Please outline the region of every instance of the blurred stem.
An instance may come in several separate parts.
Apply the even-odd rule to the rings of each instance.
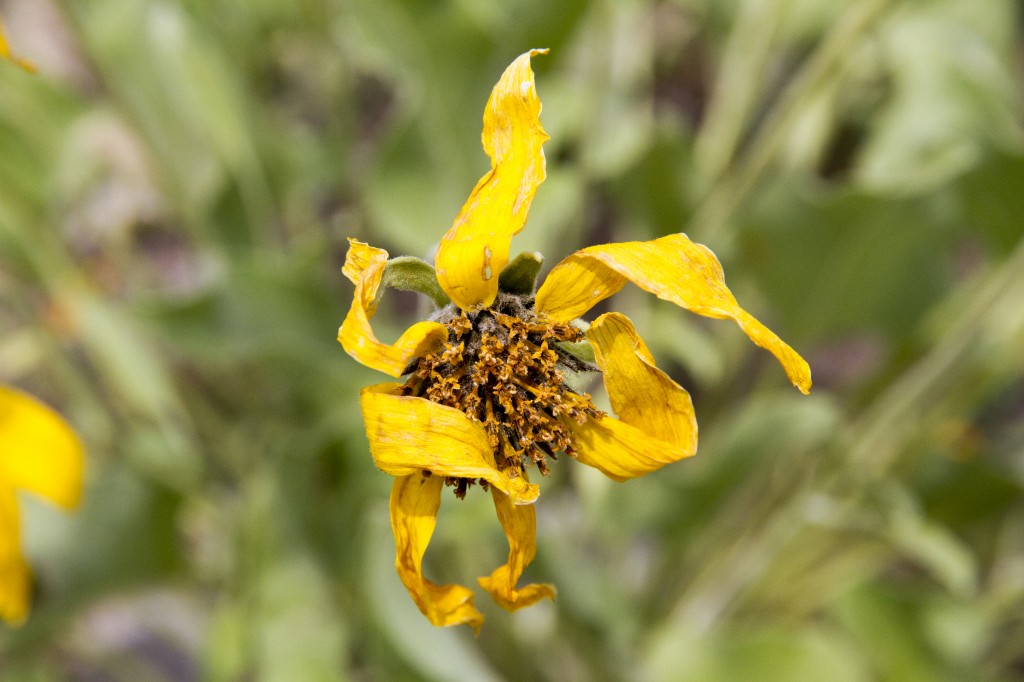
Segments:
[[[1024,333],[1024,316],[1008,314],[1019,309],[1020,294],[1024,289],[1024,238],[1007,260],[979,286],[972,298],[934,348],[890,386],[887,391],[874,401],[854,426],[855,442],[849,454],[849,460],[865,470],[870,478],[880,477],[893,465],[900,452],[920,429],[926,406],[957,392],[957,387],[979,371],[978,366],[987,360],[991,349],[999,349],[1005,343]]]
[[[843,59],[868,30],[872,28],[888,10],[899,4],[901,0],[866,0],[851,7],[836,23],[820,45],[792,79],[768,113],[746,151],[740,155],[717,181],[698,208],[691,221],[689,230],[703,240],[709,240],[726,227],[735,209],[760,182],[775,160],[795,121],[806,105],[841,67]]]
[[[726,47],[713,95],[693,148],[698,167],[701,171],[704,190],[719,181],[733,159],[749,120],[750,115],[763,91],[763,76],[784,10],[783,0],[768,2],[760,0],[747,0],[740,10]]]

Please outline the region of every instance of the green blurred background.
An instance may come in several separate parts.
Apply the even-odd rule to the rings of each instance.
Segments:
[[[0,680],[721,680],[725,681],[1014,680],[1024,676],[1024,22],[1013,0],[601,0],[486,2],[471,0],[6,0],[0,6],[14,49],[40,66],[36,77],[0,63],[0,380],[27,389],[59,408],[82,434],[89,455],[86,503],[71,517],[24,496],[26,549],[39,579],[33,615],[22,629],[0,628]],[[351,361],[334,339],[353,290],[339,273],[349,235],[402,254],[427,256],[488,164],[479,143],[483,103],[506,64],[531,46],[552,48],[534,62],[548,133],[548,178],[512,251],[540,249],[551,264],[583,245],[685,232],[719,254],[738,299],[810,360],[817,385],[808,398],[794,391],[775,362],[728,322],[703,320],[629,287],[611,306],[630,315],[663,367],[692,391],[701,429],[700,455],[624,485],[559,461],[538,502],[539,554],[526,578],[557,583],[559,600],[509,615],[478,594],[488,620],[479,639],[467,628],[436,630],[421,617],[394,573],[387,504],[391,479],[371,464],[357,402],[358,388],[385,378]],[[502,562],[507,548],[486,495],[447,496],[426,564],[432,579],[470,584]],[[388,295],[375,326],[387,340],[427,310],[410,295]]]

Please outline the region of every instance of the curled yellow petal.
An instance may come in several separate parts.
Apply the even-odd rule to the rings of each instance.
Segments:
[[[447,339],[447,329],[439,323],[426,321],[417,323],[408,328],[394,344],[386,344],[379,341],[373,333],[370,321],[376,310],[380,297],[380,286],[388,256],[387,252],[350,238],[350,245],[342,272],[356,287],[351,307],[339,330],[338,339],[348,354],[365,366],[381,371],[396,377],[401,375],[412,360],[431,352]]]
[[[524,227],[529,208],[538,187],[545,178],[545,161],[542,146],[549,138],[539,121],[541,108],[530,63],[530,56],[548,51],[534,49],[518,57],[505,71],[491,93],[484,112],[482,139],[484,150],[491,159],[491,170],[480,179],[451,227],[440,242],[435,260],[439,283],[454,303],[464,309],[490,306],[498,290],[498,276],[508,261],[511,238]]]
[[[12,625],[20,624],[27,616],[29,602],[30,572],[21,552],[18,513],[15,496],[12,490],[0,486],[0,617]]]
[[[605,386],[613,409],[619,419],[666,443],[666,449],[671,450],[680,459],[695,454],[697,447],[697,423],[691,399],[687,391],[656,367],[653,357],[628,318],[618,313],[609,313],[599,317],[589,327],[587,335],[592,344],[598,365],[601,369]]]
[[[587,421],[581,425],[571,422],[567,422],[573,433],[577,461],[597,469],[614,480],[621,481],[645,475],[688,455],[682,455],[668,443],[618,419],[606,416],[602,418]]]
[[[629,281],[649,292],[698,314],[713,318],[729,318],[735,320],[755,344],[772,352],[782,365],[792,383],[805,394],[811,387],[810,368],[800,355],[756,319],[740,307],[725,283],[721,265],[713,253],[704,246],[693,242],[681,233],[646,242],[628,242],[593,246],[577,251],[555,267],[537,292],[535,309],[552,321],[568,321],[580,316],[600,301],[617,292]]]
[[[478,632],[485,618],[473,605],[473,594],[465,585],[437,585],[424,578],[422,570],[422,560],[436,525],[436,520],[444,478],[436,476],[425,476],[420,473],[395,478],[390,499],[391,522],[396,544],[396,571],[422,613],[436,626],[468,624]]]
[[[398,384],[386,383],[364,388],[361,393],[361,405],[372,456],[380,469],[394,476],[405,476],[427,471],[441,477],[476,478],[486,480],[497,489],[508,495],[515,504],[529,504],[536,500],[540,489],[519,476],[512,477],[497,469],[484,427],[457,409],[441,405],[422,398],[395,394]]]
[[[536,583],[517,588],[516,585],[524,570],[535,557],[536,549],[536,520],[535,509],[532,505],[526,506],[513,504],[507,495],[493,488],[491,492],[498,518],[505,532],[510,548],[507,563],[499,567],[489,576],[478,579],[479,584],[490,593],[497,603],[507,610],[512,611],[529,606],[544,598],[554,599],[556,591],[553,585]]]
[[[617,313],[609,313],[596,318],[587,331],[613,409],[619,418],[604,417],[581,424],[567,422],[573,431],[578,461],[598,469],[616,481],[643,475],[675,461],[694,455],[697,447],[697,426],[691,399],[685,390],[655,366],[653,357],[627,317]]]
[[[81,443],[71,427],[52,409],[30,396],[0,385],[0,485],[32,492],[64,508],[74,507],[79,502],[82,486],[84,455]]]
[[[12,52],[5,36],[3,24],[0,21],[0,58],[9,60],[26,71],[33,73],[37,70],[34,65],[29,61],[19,57],[15,56]]]

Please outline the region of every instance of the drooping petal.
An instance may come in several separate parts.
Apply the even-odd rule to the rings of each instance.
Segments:
[[[78,504],[81,495],[84,460],[83,447],[73,430],[56,412],[31,396],[0,385],[0,482],[12,488],[33,492],[62,507],[69,508]]]
[[[373,333],[370,321],[375,312],[380,298],[379,289],[388,257],[387,252],[350,238],[350,245],[342,272],[356,287],[352,304],[338,334],[338,339],[348,354],[365,366],[384,372],[395,377],[400,376],[412,360],[436,350],[447,338],[447,330],[442,324],[428,321],[419,322],[408,328],[394,344],[386,344],[379,341]]]
[[[437,585],[424,578],[422,570],[422,560],[436,525],[436,520],[444,478],[437,476],[424,476],[421,472],[396,478],[393,484],[390,502],[391,522],[396,544],[396,571],[422,613],[436,626],[468,624],[478,631],[485,617],[473,606],[473,593],[467,587],[455,584]]]
[[[491,170],[480,179],[451,227],[440,242],[435,259],[438,281],[454,303],[464,309],[486,307],[494,301],[498,290],[498,277],[508,261],[511,238],[524,227],[530,205],[538,187],[545,178],[545,161],[542,146],[549,138],[539,121],[541,108],[530,63],[530,56],[548,51],[534,49],[518,57],[505,71],[491,93],[484,112],[482,139],[484,150],[491,159]]]
[[[536,518],[534,506],[514,505],[505,494],[493,488],[491,492],[498,518],[507,537],[510,548],[507,563],[499,567],[490,576],[478,578],[479,584],[490,593],[497,603],[507,610],[512,611],[529,606],[544,598],[555,599],[556,590],[553,585],[536,583],[517,588],[516,585],[524,570],[532,562],[536,552]]]
[[[755,344],[772,352],[782,365],[792,383],[805,394],[811,387],[810,368],[804,359],[766,327],[740,307],[725,283],[720,263],[711,251],[680,233],[645,242],[630,242],[593,246],[577,251],[555,267],[537,292],[536,310],[552,321],[569,321],[583,314],[600,301],[617,292],[629,281],[649,292],[698,314],[709,317],[734,319]]]
[[[15,496],[12,490],[6,487],[0,478],[0,618],[13,625],[23,622],[28,613],[30,577],[29,569],[21,553],[18,512]]]
[[[578,461],[598,469],[616,481],[643,475],[670,463],[696,454],[697,426],[690,395],[656,366],[653,357],[628,318],[618,313],[609,313],[596,318],[587,331],[613,409],[619,418],[604,417],[581,424],[566,422],[573,431]]]
[[[628,318],[618,313],[608,313],[597,318],[587,330],[587,335],[593,346],[596,361],[602,372],[604,383],[613,409],[619,419],[665,442],[670,450],[680,459],[695,454],[697,447],[697,423],[691,399],[687,391],[656,366],[653,357]]]
[[[429,471],[440,477],[481,478],[509,496],[515,504],[529,504],[536,500],[540,489],[520,476],[511,477],[496,467],[493,453],[483,426],[467,417],[462,411],[417,397],[396,395],[398,384],[386,383],[364,388],[361,393],[361,404],[372,457],[380,469],[394,476],[404,476]]]
[[[4,32],[4,28],[2,22],[0,22],[0,59],[7,59],[30,73],[36,71],[35,66],[29,61],[14,55],[11,51]]]
[[[573,434],[577,461],[597,469],[614,480],[622,481],[644,475],[685,457],[669,443],[646,433],[640,429],[618,419],[607,416],[597,419],[589,420],[581,425],[571,422],[566,422]]]

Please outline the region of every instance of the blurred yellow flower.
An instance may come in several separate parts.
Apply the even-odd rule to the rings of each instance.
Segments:
[[[0,617],[14,625],[24,620],[28,612],[31,574],[21,552],[16,491],[21,490],[34,493],[66,509],[72,508],[78,504],[82,489],[83,451],[80,441],[68,424],[54,411],[30,396],[0,384]]]
[[[711,251],[678,233],[650,241],[590,246],[571,255],[555,267],[535,293],[532,285],[540,262],[527,256],[509,265],[510,239],[523,228],[533,196],[546,174],[542,145],[548,138],[539,121],[541,108],[530,63],[531,56],[547,50],[532,50],[513,61],[495,87],[484,110],[483,145],[492,162],[439,245],[428,283],[403,274],[411,259],[390,259],[385,251],[351,239],[343,273],[356,285],[353,304],[339,331],[339,342],[356,361],[396,377],[409,375],[405,383],[384,383],[362,389],[361,404],[372,455],[378,468],[395,476],[389,509],[397,547],[396,570],[423,614],[436,626],[468,624],[478,630],[484,617],[473,605],[473,592],[461,585],[435,585],[422,575],[422,560],[436,523],[442,486],[451,485],[460,499],[474,483],[489,490],[510,546],[508,562],[478,582],[501,606],[512,611],[556,594],[548,584],[516,585],[536,550],[534,502],[540,491],[527,477],[528,466],[548,473],[548,462],[563,453],[619,481],[639,476],[696,453],[697,427],[689,394],[658,367],[628,318],[615,312],[599,316],[584,333],[571,322],[629,283],[703,316],[734,319],[755,343],[776,355],[793,383],[806,394],[811,385],[809,366],[798,354],[739,306],[724,282],[721,266]],[[429,292],[442,307],[429,321],[415,323],[393,344],[382,343],[369,325],[385,286]],[[596,409],[587,394],[576,393],[564,381],[564,371],[599,371],[617,419]],[[580,344],[591,345],[596,366],[577,356]]]
[[[35,72],[35,66],[27,60],[16,56],[11,52],[10,47],[5,36],[3,23],[0,21],[0,59],[7,59],[25,70],[31,72]]]

